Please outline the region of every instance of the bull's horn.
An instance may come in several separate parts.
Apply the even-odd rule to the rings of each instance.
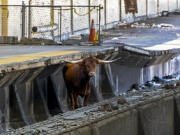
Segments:
[[[82,59],[73,61],[64,60],[64,62],[71,63],[73,64],[78,63],[84,61]]]
[[[99,63],[104,63],[105,64],[114,62],[121,59],[122,58],[117,58],[119,59],[109,60],[103,60],[97,59]]]

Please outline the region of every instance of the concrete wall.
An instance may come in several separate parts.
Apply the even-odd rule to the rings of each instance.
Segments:
[[[116,23],[120,20],[126,21],[130,22],[134,20],[132,14],[125,14],[125,9],[124,0],[95,0],[90,0],[90,4],[93,5],[97,5],[101,4],[104,8],[101,12],[101,23],[102,25],[106,24],[106,28],[112,27],[114,23]],[[81,32],[77,34],[83,33],[87,33],[88,32],[89,24],[91,19],[95,19],[95,22],[97,25],[98,21],[98,15],[97,10],[93,10],[90,17],[90,21],[89,19],[89,15],[83,16],[79,16],[74,13],[73,22],[73,30],[71,26],[70,15],[70,11],[65,10],[67,11],[63,11],[62,18],[62,34],[64,34],[63,38],[67,38],[72,34],[72,30],[77,31],[81,30]],[[148,0],[146,5],[146,0],[137,0],[138,6],[138,12],[136,15],[137,17],[149,15],[147,16],[152,17],[156,16],[158,11],[160,12],[164,10],[169,10],[171,11],[177,8],[180,4],[179,0]],[[8,28],[9,26],[8,35],[11,36],[17,36],[21,39],[21,7],[9,7]],[[50,25],[50,9],[48,8],[32,8],[32,26],[39,26]],[[45,5],[50,4],[50,0],[32,0],[32,4],[35,5],[40,5],[44,4]],[[45,32],[47,33],[32,34],[32,37],[38,37],[51,38],[51,33],[49,32]],[[70,5],[70,0],[54,0],[55,5]],[[73,4],[76,5],[88,5],[88,0],[83,0],[79,1],[77,0],[73,0]],[[7,2],[11,5],[15,4],[16,5],[21,5],[23,1],[19,0],[10,0]],[[76,8],[77,12],[81,14],[87,13],[88,12],[88,8]],[[55,23],[59,24],[59,11],[55,11]],[[59,29],[56,29],[56,31],[54,31],[55,36],[59,36]],[[26,13],[26,25],[28,25],[28,13]],[[28,30],[28,26],[26,26],[26,35],[27,37]],[[26,5],[27,3],[28,5],[28,0],[24,0]],[[121,1],[121,13],[120,10],[120,1]],[[158,6],[158,1],[159,3],[159,9]],[[148,7],[145,6],[147,5]]]
[[[178,135],[179,131],[178,127],[179,127],[178,123],[180,122],[175,123],[174,119],[176,119],[179,121],[179,117],[176,116],[179,115],[179,97],[178,95],[175,99],[175,101],[173,96],[169,96],[169,97],[162,98],[158,100],[158,99],[150,103],[145,104],[143,105],[139,105],[135,109],[131,109],[127,111],[111,116],[98,122],[93,123],[90,125],[85,126],[81,128],[79,128],[64,134],[62,135],[86,135],[84,134],[91,135],[143,135]],[[174,106],[178,108],[178,110],[177,115],[174,115]],[[178,102],[178,104],[175,104],[175,102]],[[175,130],[178,133],[174,133]],[[177,125],[177,128],[173,128],[176,127]]]

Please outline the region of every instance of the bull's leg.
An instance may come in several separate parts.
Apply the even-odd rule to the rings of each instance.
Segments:
[[[84,106],[87,106],[88,105],[88,101],[90,96],[90,93],[89,95],[85,95],[84,100]]]
[[[74,97],[75,105],[75,109],[79,108],[79,105],[77,99],[78,96],[77,93],[74,93]]]
[[[71,97],[72,107],[73,111],[75,108],[75,100],[74,93],[71,93]]]
[[[84,106],[87,106],[88,105],[88,101],[90,96],[90,92],[91,88],[88,88],[90,86],[88,86],[86,92],[85,93],[84,102]]]

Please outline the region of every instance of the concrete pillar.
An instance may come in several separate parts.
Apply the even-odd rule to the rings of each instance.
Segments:
[[[5,6],[1,8],[1,12],[2,10],[1,15],[1,28],[2,30],[1,35],[4,36],[8,36],[8,18],[9,14],[8,7],[5,7]],[[8,5],[8,0],[1,0],[1,4],[4,5]]]

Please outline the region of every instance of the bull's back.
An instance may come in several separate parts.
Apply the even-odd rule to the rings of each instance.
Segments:
[[[79,73],[81,69],[80,68],[77,64],[66,64],[63,69],[63,73],[64,79],[66,83],[74,83],[78,81],[79,79]]]
[[[85,74],[82,67],[78,64],[66,64],[63,69],[63,74],[64,78],[67,88],[76,89],[84,89],[87,83],[88,79],[88,78],[87,74]]]

